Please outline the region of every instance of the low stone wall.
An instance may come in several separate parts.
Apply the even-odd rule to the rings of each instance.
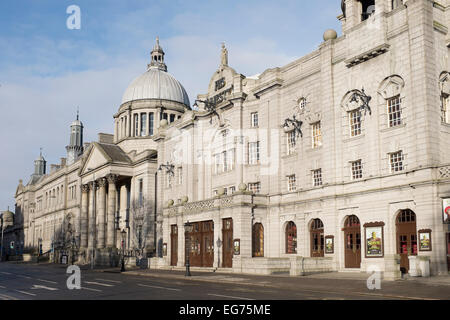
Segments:
[[[165,258],[160,258],[157,257],[153,258],[149,258],[148,261],[148,268],[151,269],[160,269],[167,268],[168,266]]]
[[[289,273],[291,265],[289,258],[242,258],[242,263],[241,268],[242,268],[240,272],[250,274],[254,274],[269,275],[279,273]]]
[[[330,272],[334,271],[333,262],[333,258],[329,257],[321,257],[317,258],[307,257],[290,257],[290,275],[292,276],[307,275],[305,274],[317,273]]]

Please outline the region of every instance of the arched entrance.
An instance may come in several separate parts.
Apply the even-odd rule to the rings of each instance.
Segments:
[[[310,230],[311,238],[311,257],[324,257],[324,226],[321,220],[319,219],[314,219],[311,224]]]
[[[297,230],[296,226],[294,222],[291,221],[287,224],[285,232],[286,253],[289,254],[296,254],[297,252]]]
[[[171,228],[171,266],[177,266],[178,260],[178,230],[177,225],[172,225]]]
[[[361,264],[361,231],[360,222],[357,216],[353,215],[346,218],[343,230],[344,231],[345,251],[345,268],[360,268]]]
[[[398,215],[396,221],[397,254],[400,254],[400,268],[403,273],[407,273],[409,270],[409,255],[417,255],[417,240],[416,221],[416,217],[415,213],[411,210],[407,209],[408,210],[402,210]]]
[[[252,256],[255,257],[264,257],[264,229],[262,224],[261,223],[257,223],[253,225],[252,246]]]

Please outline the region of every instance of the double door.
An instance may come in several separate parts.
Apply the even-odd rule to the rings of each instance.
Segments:
[[[190,251],[189,253],[190,257],[190,265],[196,267],[213,267],[214,255],[214,225],[213,221],[205,221],[201,222],[193,223],[193,231],[188,235],[189,239]]]
[[[397,225],[397,251],[400,256],[400,267],[403,273],[407,273],[409,270],[409,255],[418,255],[417,244],[417,238],[416,227],[415,223],[406,223]]]
[[[171,228],[171,266],[177,266],[178,260],[178,230],[177,225],[172,225]]]
[[[348,228],[344,230],[345,238],[345,268],[361,268],[361,234],[359,226],[358,228]]]
[[[233,220],[231,219],[224,219],[223,222],[222,236],[223,242],[222,267],[225,268],[232,268],[232,261],[234,252],[233,245]]]

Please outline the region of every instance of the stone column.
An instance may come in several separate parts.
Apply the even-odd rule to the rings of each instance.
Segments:
[[[107,180],[104,178],[98,179],[99,190],[99,194],[97,203],[98,223],[98,227],[97,248],[100,249],[105,248],[105,244],[106,236],[105,232],[106,226],[106,184]]]
[[[95,202],[96,202],[95,196],[97,183],[95,181],[89,183],[89,224],[88,243],[88,247],[91,251],[92,250],[94,249],[96,230],[96,219],[95,212],[96,206]]]
[[[106,246],[110,248],[115,246],[115,223],[116,201],[116,184],[118,176],[116,175],[108,175],[107,180],[108,178],[108,209],[107,216],[108,214],[107,225],[107,237]]]
[[[82,192],[81,207],[80,228],[80,247],[83,248],[87,248],[88,244],[88,206],[89,186],[87,185],[82,185],[82,189],[81,187]]]

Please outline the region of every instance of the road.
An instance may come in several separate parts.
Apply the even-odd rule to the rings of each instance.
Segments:
[[[0,300],[153,300],[239,300],[243,301],[260,300],[391,300],[429,299],[450,299],[450,286],[430,286],[413,283],[393,283],[385,285],[386,289],[379,292],[368,291],[364,286],[362,281],[347,280],[297,279],[298,285],[288,278],[279,279],[279,285],[259,286],[235,283],[211,282],[188,280],[182,278],[152,277],[86,270],[81,270],[81,290],[69,290],[66,283],[69,276],[63,266],[4,263],[0,263]],[[282,285],[282,281],[288,282],[292,285]]]

